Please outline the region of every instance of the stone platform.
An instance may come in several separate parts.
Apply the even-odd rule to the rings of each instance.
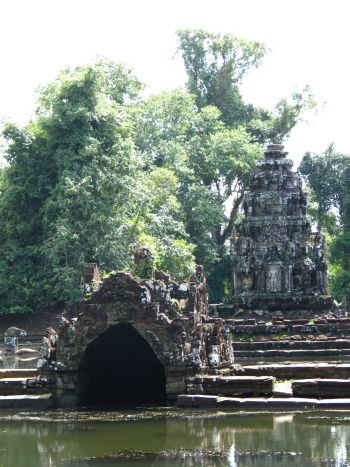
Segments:
[[[308,318],[287,319],[282,317],[276,317],[267,322],[256,318],[242,319],[225,319],[225,324],[234,336],[245,335],[261,335],[263,334],[271,336],[281,334],[288,336],[298,335],[298,334],[319,336],[327,334],[334,337],[350,336],[350,318],[346,317],[316,317],[310,314]]]
[[[310,310],[314,312],[326,311],[331,309],[333,301],[331,297],[327,295],[309,295],[303,294],[291,296],[291,294],[262,294],[246,295],[232,298],[231,310],[236,311],[240,309],[249,310],[264,310],[270,312],[282,310],[284,314],[294,310]]]
[[[280,364],[269,364],[245,365],[236,370],[237,374],[248,376],[271,376],[276,378],[276,380],[291,380],[303,378],[350,378],[350,364],[339,364],[304,362],[298,362],[300,363]]]
[[[35,368],[31,368],[27,369],[0,369],[0,380],[3,378],[33,378],[37,376],[38,372],[39,371]]]
[[[276,318],[268,322],[259,321],[254,318],[246,319],[225,319],[225,325],[231,334],[236,363],[260,362],[266,359],[283,361],[296,360],[322,361],[323,358],[331,358],[335,360],[346,357],[350,357],[350,319],[346,317],[323,317],[315,316],[308,319],[301,318],[297,319],[290,319]]]
[[[260,411],[281,410],[334,410],[350,410],[350,398],[327,399],[305,398],[298,397],[282,398],[273,397],[265,398],[250,398],[224,397],[212,395],[190,395],[184,394],[178,396],[177,403],[177,407],[210,408],[214,408],[218,409],[223,408],[227,409]]]
[[[212,376],[206,375],[201,378],[197,378],[198,383],[200,380],[204,394],[214,395],[219,393],[223,395],[252,395],[256,396],[267,395],[272,395],[275,382],[275,378],[271,376]]]
[[[21,394],[4,396],[0,396],[0,409],[30,409],[43,410],[52,407],[54,402],[52,394],[48,393],[47,394],[35,395]]]
[[[30,395],[33,394],[43,394],[48,392],[46,383],[36,378],[16,377],[18,378],[0,378],[0,395],[5,396],[9,395],[24,394]]]

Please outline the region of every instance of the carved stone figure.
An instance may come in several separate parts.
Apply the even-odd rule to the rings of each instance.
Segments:
[[[278,265],[273,264],[268,266],[267,283],[266,287],[267,291],[272,292],[277,292],[281,291],[281,269],[279,265]]]

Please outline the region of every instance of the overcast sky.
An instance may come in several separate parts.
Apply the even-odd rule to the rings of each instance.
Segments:
[[[290,95],[294,89],[310,85],[320,107],[317,115],[310,115],[308,124],[299,124],[286,143],[286,148],[297,163],[305,151],[321,152],[333,141],[338,150],[350,153],[349,121],[350,97],[349,91],[350,79],[349,53],[350,37],[350,0],[105,0],[0,0],[0,117],[9,118],[23,124],[29,119],[35,108],[35,88],[53,79],[62,68],[94,61],[96,56],[101,55],[130,65],[152,93],[184,85],[186,78],[180,56],[175,58],[176,44],[175,31],[180,28],[201,28],[215,32],[228,32],[248,39],[264,41],[270,49],[263,66],[245,78],[242,89],[246,102],[272,107],[280,98]]]

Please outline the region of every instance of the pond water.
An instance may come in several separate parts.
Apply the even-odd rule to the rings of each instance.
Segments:
[[[350,412],[259,413],[226,412],[193,410],[184,411],[172,408],[125,411],[77,411],[21,412],[1,411],[0,416],[0,467],[60,467],[163,466],[229,466],[233,467],[268,466],[313,466],[342,467],[350,465]]]

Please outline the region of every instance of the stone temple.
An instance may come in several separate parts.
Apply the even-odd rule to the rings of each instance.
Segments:
[[[50,327],[45,337],[38,361],[39,383],[52,393],[56,406],[86,405],[91,406],[165,403],[176,399],[180,393],[197,401],[204,395],[215,398],[217,394],[272,394],[272,389],[259,385],[273,384],[274,377],[236,377],[233,351],[249,343],[238,340],[232,342],[233,335],[239,335],[239,320],[244,332],[277,332],[288,327],[282,322],[287,315],[297,314],[297,318],[305,312],[314,315],[330,309],[332,302],[327,290],[323,235],[321,231],[312,232],[311,221],[306,212],[307,202],[300,176],[292,170],[292,161],[287,158],[282,145],[270,145],[250,179],[249,188],[244,199],[244,217],[233,238],[231,254],[233,295],[230,304],[212,305],[209,311],[206,283],[202,267],[198,266],[188,282],[175,282],[165,272],[154,270],[151,251],[141,248],[135,254],[135,275],[120,271],[114,271],[100,283],[96,264],[89,264],[85,279],[92,282],[91,294],[80,303],[78,316],[72,319],[60,318],[58,333]],[[255,319],[225,319],[227,312],[235,314],[272,315],[272,324],[256,324]]]
[[[152,275],[147,279],[140,279],[127,272],[114,271],[100,284],[100,288],[80,304],[78,317],[72,319],[60,318],[58,332],[49,327],[43,343],[38,361],[40,380],[53,395],[57,406],[84,405],[101,405],[156,404],[177,399],[177,395],[192,391],[199,392],[201,383],[200,375],[220,375],[229,372],[233,365],[233,348],[230,334],[222,318],[212,318],[208,314],[207,289],[202,267],[197,265],[195,273],[188,282],[176,282],[161,271],[147,271],[145,267],[139,267]],[[136,260],[146,256],[143,250]]]
[[[286,312],[291,311],[322,311],[330,308],[332,303],[327,291],[326,265],[324,257],[324,242],[322,231],[312,232],[312,224],[307,212],[307,197],[303,190],[301,177],[292,170],[293,162],[286,158],[283,145],[276,144],[268,146],[264,159],[257,164],[257,169],[250,175],[249,188],[244,197],[244,219],[237,228],[232,240],[231,254],[233,302],[233,310],[261,310]]]

